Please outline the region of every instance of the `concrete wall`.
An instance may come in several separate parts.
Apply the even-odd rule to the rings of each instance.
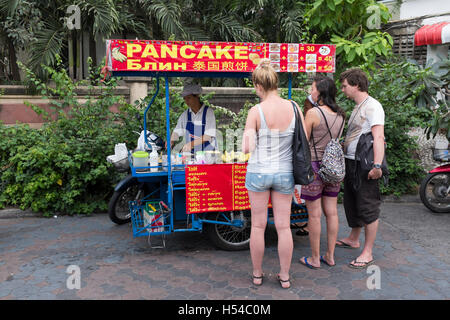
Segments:
[[[8,125],[15,124],[16,122],[29,124],[33,128],[38,128],[42,126],[44,120],[29,107],[24,103],[27,102],[37,105],[50,112],[50,101],[39,96],[29,94],[27,87],[16,85],[12,86],[0,85],[0,121],[4,124]],[[90,92],[88,87],[79,87],[76,91],[77,95],[80,96],[79,101],[82,103],[87,100],[85,98]],[[121,95],[128,99],[129,93],[128,87],[118,87],[116,91],[118,95]],[[98,90],[93,90],[92,93],[94,97],[98,92]],[[116,107],[112,106],[113,110]]]

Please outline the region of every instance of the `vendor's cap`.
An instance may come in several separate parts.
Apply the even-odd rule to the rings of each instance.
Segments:
[[[186,85],[185,85],[181,94],[182,98],[183,97],[190,95],[199,95],[202,93],[202,89],[200,85],[194,84],[188,84]]]

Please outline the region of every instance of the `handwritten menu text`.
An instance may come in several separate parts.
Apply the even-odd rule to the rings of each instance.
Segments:
[[[185,171],[186,187],[186,212],[189,214],[194,213],[218,211],[224,211],[245,210],[250,208],[247,190],[245,186],[246,164],[233,163],[231,164],[191,165],[187,166]]]

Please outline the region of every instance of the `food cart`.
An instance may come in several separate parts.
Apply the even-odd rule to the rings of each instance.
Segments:
[[[167,156],[172,155],[170,143],[167,143],[167,154],[164,161],[155,166],[134,167],[131,153],[128,153],[132,176],[139,180],[152,186],[145,198],[129,202],[134,237],[149,236],[164,236],[174,232],[205,231],[217,247],[227,250],[240,250],[248,248],[250,235],[250,206],[245,185],[246,159],[241,155],[237,157],[226,155],[223,161],[221,155],[203,159],[205,163],[179,161],[179,155]],[[220,77],[242,78],[251,77],[251,73],[262,58],[269,58],[276,72],[288,72],[289,78],[288,94],[291,99],[292,72],[335,72],[335,46],[314,44],[208,42],[199,41],[107,40],[107,67],[113,76],[128,76],[151,77],[156,79],[155,92],[144,113],[144,132],[152,129],[147,127],[147,115],[160,89],[160,80],[164,79],[165,84],[166,142],[170,141],[171,132],[169,113],[170,109],[169,88],[169,77],[209,78]],[[307,209],[298,196],[293,199],[291,215],[291,223],[307,221]],[[274,224],[270,204],[268,210],[268,223]],[[149,138],[145,134],[145,144],[150,145]]]

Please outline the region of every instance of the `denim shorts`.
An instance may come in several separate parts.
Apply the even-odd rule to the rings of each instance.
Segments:
[[[295,185],[294,184],[294,180],[293,173],[284,173],[264,174],[248,172],[247,171],[246,176],[245,185],[247,190],[255,192],[263,192],[271,189],[280,193],[285,194],[293,194]]]

